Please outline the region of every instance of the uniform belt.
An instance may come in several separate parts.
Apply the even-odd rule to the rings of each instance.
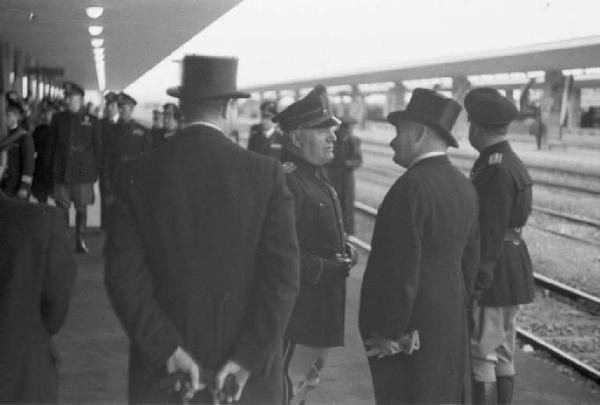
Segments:
[[[512,228],[508,229],[505,233],[504,240],[506,242],[511,242],[516,245],[520,244],[522,240],[521,238],[522,228],[520,227],[514,227],[516,228]]]

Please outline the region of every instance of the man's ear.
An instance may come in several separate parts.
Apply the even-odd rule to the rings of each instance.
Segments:
[[[415,128],[414,135],[415,133],[414,139],[417,144],[422,142],[428,130],[424,125],[416,125]]]

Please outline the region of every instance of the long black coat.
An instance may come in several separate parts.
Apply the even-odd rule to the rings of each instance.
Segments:
[[[354,171],[362,165],[363,160],[361,150],[361,142],[359,138],[349,133],[341,133],[346,129],[341,129],[336,132],[337,139],[334,145],[334,158],[326,167],[328,176],[336,191],[341,205],[344,218],[344,226],[346,233],[354,234],[354,212],[355,190],[355,182]]]
[[[83,108],[78,112],[63,111],[54,115],[50,127],[53,162],[52,170],[55,183],[94,183],[97,179],[100,168],[102,143],[99,123],[96,117],[87,113]]]
[[[58,332],[66,318],[76,270],[63,215],[55,208],[33,204],[9,198],[0,192],[0,402],[17,402],[34,403],[57,402],[57,373],[51,349],[51,336]]]
[[[40,124],[35,129],[32,135],[35,147],[35,168],[33,176],[32,192],[35,197],[46,197],[52,193],[53,186],[52,165],[52,155],[50,131],[49,125],[45,124]]]
[[[290,154],[284,154],[284,166],[288,186],[294,197],[295,202],[296,222],[301,255],[301,289],[286,335],[296,343],[317,347],[330,347],[343,346],[344,339],[346,289],[346,280],[341,280],[335,283],[323,283],[323,273],[330,271],[336,266],[335,255],[345,253],[342,211],[334,189],[325,176],[323,168],[312,165]]]
[[[372,250],[365,272],[362,286],[359,325],[364,340],[374,332],[389,339],[395,339],[415,329],[420,333],[421,349],[410,356],[401,354],[381,359],[370,359],[377,403],[462,403],[468,391],[468,333],[466,308],[479,263],[479,245],[477,196],[474,188],[467,178],[451,164],[446,155],[421,160],[407,170],[389,190],[379,209],[372,240]]]
[[[484,293],[479,303],[484,306],[512,306],[531,302],[534,297],[534,286],[532,264],[526,244],[519,234],[525,225],[532,208],[532,181],[525,166],[512,149],[507,140],[486,148],[475,163],[471,175],[479,196],[481,236],[481,267],[476,289]]]
[[[232,358],[251,370],[252,374],[242,397],[243,403],[280,403],[282,399],[282,339],[299,289],[299,253],[294,222],[293,199],[286,186],[283,172],[278,162],[246,151],[227,140],[223,134],[209,126],[195,125],[183,130],[168,143],[139,159],[124,164],[117,188],[123,200],[117,202],[107,227],[106,258],[106,285],[113,306],[131,341],[129,398],[133,402],[169,402],[177,400],[164,395],[158,390],[157,381],[164,372],[166,361],[179,345],[190,352],[203,368],[217,370],[227,358]]]

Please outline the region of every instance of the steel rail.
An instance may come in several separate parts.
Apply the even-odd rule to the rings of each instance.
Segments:
[[[571,367],[582,375],[600,384],[600,371],[586,364],[569,354],[529,332],[521,328],[517,328],[517,335],[520,339],[536,348],[545,352],[562,363]],[[600,298],[591,295],[539,274],[534,273],[534,277],[538,285],[553,291],[560,291],[561,294],[573,299],[575,297],[579,300],[584,300],[600,305]],[[371,245],[353,235],[349,235],[348,241],[358,247],[368,252],[371,252]],[[355,208],[361,212],[365,213],[370,216],[376,216],[378,211],[374,208],[360,202],[355,202]]]

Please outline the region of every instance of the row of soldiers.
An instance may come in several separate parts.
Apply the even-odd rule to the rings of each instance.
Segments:
[[[98,119],[91,109],[83,103],[84,91],[79,85],[67,81],[63,86],[65,102],[56,104],[46,100],[40,105],[39,124],[33,128],[31,121],[27,119],[26,104],[12,96],[7,98],[7,115],[8,135],[15,141],[8,151],[8,164],[6,172],[0,181],[0,189],[8,195],[28,201],[31,195],[40,203],[47,203],[50,196],[54,199],[57,206],[68,212],[72,203],[75,209],[75,230],[76,252],[87,253],[87,247],[83,236],[87,221],[87,206],[94,202],[93,184],[99,179],[103,217],[105,221],[114,198],[112,184],[120,166],[124,162],[140,156],[161,145],[178,129],[181,115],[177,106],[171,102],[164,105],[163,123],[149,130],[132,118],[137,101],[125,92],[116,93],[110,92],[105,95],[105,109],[103,118]]]
[[[226,138],[231,131],[232,99],[250,97],[236,88],[237,58],[186,56],[183,61],[182,85],[167,92],[178,98],[185,122],[169,142],[146,153],[123,160],[109,187],[115,193],[106,227],[105,284],[113,308],[130,340],[129,399],[131,403],[214,402],[218,401],[268,404],[301,403],[317,384],[331,348],[345,345],[346,280],[357,261],[357,252],[347,241],[339,200],[324,168],[334,157],[336,137],[332,129],[342,123],[330,111],[326,89],[319,84],[305,96],[271,118],[281,130],[281,162],[243,149]],[[468,403],[472,396],[476,403],[510,403],[514,373],[514,322],[518,306],[533,299],[531,264],[521,231],[531,210],[531,178],[505,139],[509,123],[518,116],[514,105],[494,89],[473,89],[464,101],[471,122],[468,140],[480,153],[470,181],[449,160],[446,149],[459,146],[451,131],[462,108],[456,101],[430,90],[416,88],[406,109],[392,112],[387,119],[397,132],[391,143],[395,163],[407,169],[386,194],[378,212],[361,291],[359,329],[364,343],[377,403]],[[12,247],[6,267],[16,281],[24,277],[50,280],[41,287],[43,304],[30,306],[42,314],[28,317],[35,325],[18,323],[1,336],[0,353],[18,372],[0,367],[0,376],[11,382],[0,387],[0,398],[19,398],[23,386],[38,390],[29,402],[46,402],[57,394],[50,375],[34,375],[43,363],[50,374],[53,367],[46,358],[29,364],[7,347],[22,347],[27,330],[43,343],[27,348],[42,353],[49,337],[61,327],[68,306],[73,267],[64,243],[64,221],[55,221],[57,212],[20,203],[0,195],[0,223],[20,237],[0,238],[1,248]],[[48,240],[52,241],[51,260],[24,272],[11,260],[28,245],[31,252],[48,251]],[[16,318],[22,301],[36,302],[36,292],[20,290],[21,296],[3,294],[0,320]],[[19,230],[19,213],[27,211],[31,227]],[[19,291],[21,282],[0,291]],[[54,232],[41,238],[36,235],[50,229]]]

